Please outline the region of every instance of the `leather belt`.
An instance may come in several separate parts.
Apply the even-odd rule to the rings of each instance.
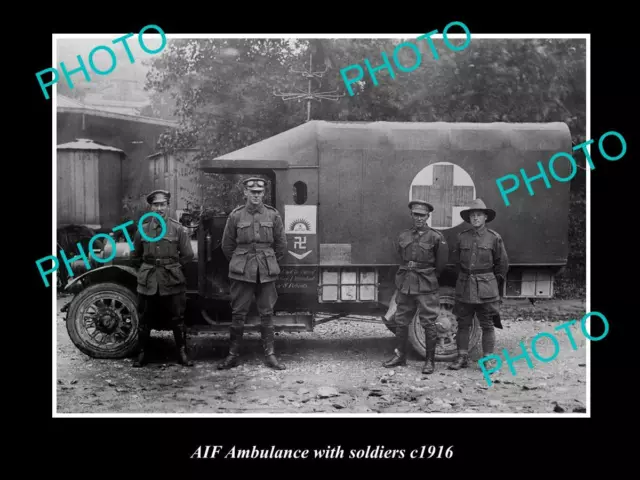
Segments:
[[[143,259],[143,262],[152,265],[156,266],[160,266],[178,263],[178,260],[173,258],[156,258],[154,259]]]
[[[488,273],[493,273],[493,268],[473,269],[471,269],[471,270],[461,266],[461,271],[467,274],[472,275]]]
[[[407,262],[406,262],[405,266],[409,268],[419,268],[421,269],[428,268],[432,267],[432,265],[428,263],[422,262],[409,261]]]
[[[253,243],[251,244],[239,244],[238,247],[247,249],[248,252],[252,253],[266,250],[272,247],[270,243]]]

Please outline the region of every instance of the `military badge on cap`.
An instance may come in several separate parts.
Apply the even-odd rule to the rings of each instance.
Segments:
[[[265,180],[257,177],[251,177],[244,180],[243,181],[244,186],[251,191],[261,192],[265,190],[266,182]]]
[[[169,191],[163,190],[155,190],[149,194],[146,198],[148,204],[152,204],[156,202],[169,202],[171,195]]]
[[[414,200],[409,202],[408,206],[411,212],[421,213],[425,215],[432,212],[435,209],[432,205],[425,201],[421,200]]]

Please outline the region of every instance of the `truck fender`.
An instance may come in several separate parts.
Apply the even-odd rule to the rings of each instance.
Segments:
[[[64,288],[65,291],[71,291],[75,289],[82,284],[82,280],[96,276],[102,276],[108,271],[121,270],[131,275],[134,279],[137,278],[137,270],[132,267],[124,265],[109,265],[107,266],[99,267],[88,271],[75,278],[69,282],[67,284]]]

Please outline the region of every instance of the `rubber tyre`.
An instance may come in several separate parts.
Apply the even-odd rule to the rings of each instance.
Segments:
[[[424,331],[419,322],[418,317],[416,313],[409,329],[409,340],[411,345],[421,358],[426,358],[426,348]],[[439,291],[441,315],[446,315],[457,329],[457,322],[452,312],[452,308],[455,300],[455,289],[450,287],[441,287]],[[481,329],[478,319],[474,316],[470,331],[469,352],[472,357],[480,344],[481,338]],[[445,353],[438,349],[436,349],[435,361],[439,362],[448,362],[457,359],[457,351],[455,343],[455,333],[453,339],[446,346]]]
[[[134,353],[138,346],[138,327],[139,321],[137,307],[137,294],[127,287],[111,282],[92,285],[78,293],[71,301],[66,320],[67,331],[71,340],[79,350],[93,358],[102,359],[118,359],[127,357]],[[118,326],[125,329],[126,335],[124,340],[113,343],[108,347],[98,345],[89,340],[90,334],[83,321],[83,316],[90,306],[102,298],[114,300],[116,305],[121,304],[125,310],[125,314],[118,317]]]

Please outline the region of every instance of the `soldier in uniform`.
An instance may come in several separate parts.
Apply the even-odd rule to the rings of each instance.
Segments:
[[[156,217],[150,216],[144,221],[142,227],[145,237],[139,231],[135,233],[131,255],[134,264],[138,267],[137,285],[138,301],[140,352],[134,367],[140,367],[146,363],[146,355],[151,329],[167,325],[162,320],[169,321],[168,326],[172,329],[178,352],[178,361],[183,365],[192,366],[193,362],[188,359],[186,349],[186,331],[183,320],[186,304],[186,281],[183,268],[194,256],[187,232],[181,224],[168,216],[170,193],[164,190],[155,190],[146,197],[152,211],[163,217],[166,228],[163,236],[163,226]],[[154,241],[157,236],[160,240]]]
[[[435,350],[437,341],[436,320],[439,313],[439,285],[438,278],[446,266],[448,259],[448,246],[443,235],[427,225],[427,221],[434,207],[425,201],[414,200],[408,204],[414,224],[413,228],[401,232],[397,241],[397,251],[403,261],[396,274],[395,282],[397,289],[395,321],[396,325],[396,344],[395,355],[382,366],[389,368],[406,364],[409,327],[417,311],[421,325],[425,332],[426,344],[426,359],[422,372],[424,374],[432,374],[435,369]]]
[[[486,223],[493,221],[497,212],[488,208],[481,199],[476,199],[469,207],[460,213],[461,217],[473,227],[459,233],[454,252],[454,256],[458,272],[458,278],[456,286],[456,300],[454,311],[458,321],[457,342],[458,356],[455,362],[450,365],[448,369],[457,370],[468,366],[469,331],[475,313],[478,317],[482,330],[482,347],[484,356],[493,354],[495,342],[495,326],[502,328],[499,313],[499,308],[501,297],[501,288],[509,268],[508,257],[502,238],[497,232],[486,227]]]
[[[278,362],[274,350],[274,338],[273,309],[278,298],[275,282],[280,272],[279,264],[286,252],[286,240],[282,218],[275,208],[263,203],[266,181],[260,178],[250,177],[243,181],[247,200],[245,205],[237,208],[230,213],[224,230],[221,249],[229,261],[229,272],[232,315],[232,324],[230,328],[230,347],[228,356],[219,364],[218,369],[228,369],[237,365],[243,334],[245,321],[255,294],[257,309],[261,319],[261,333],[266,365],[277,370],[284,370],[285,366]]]

